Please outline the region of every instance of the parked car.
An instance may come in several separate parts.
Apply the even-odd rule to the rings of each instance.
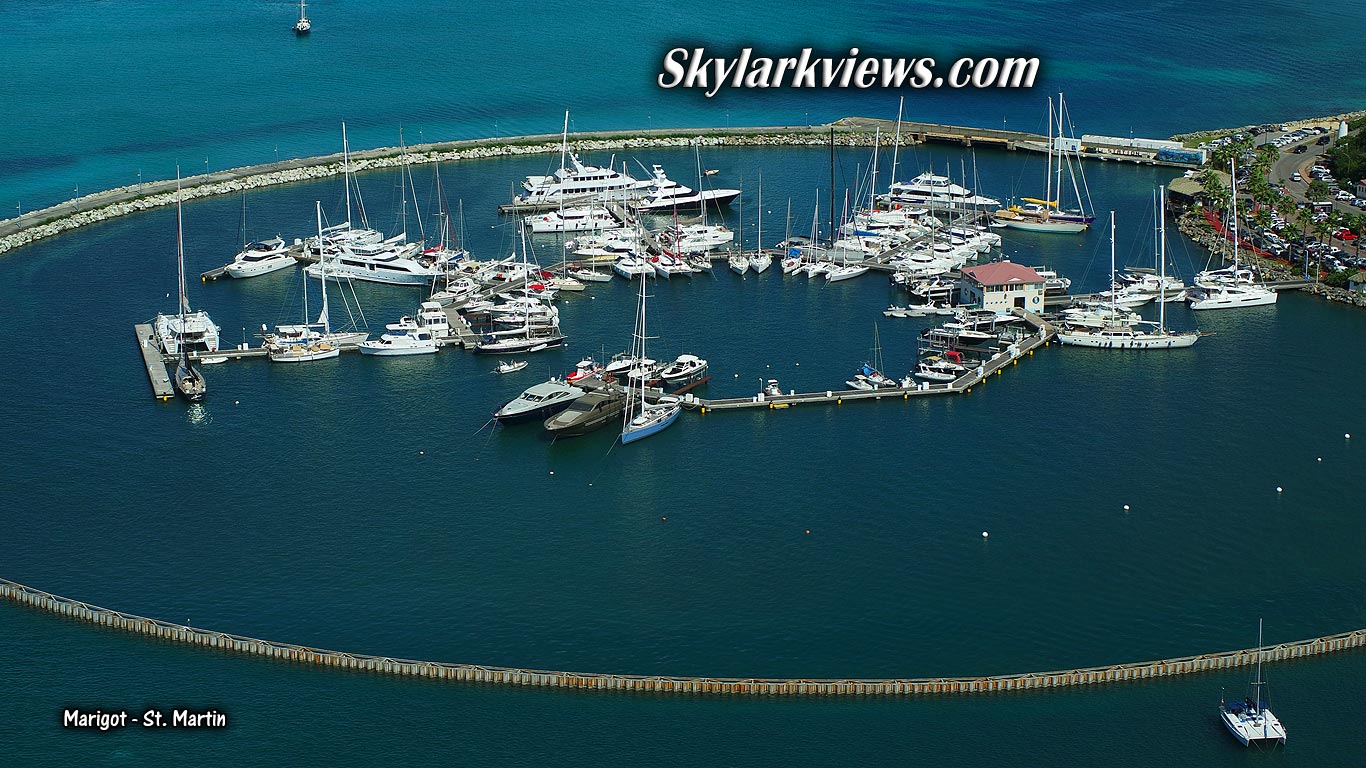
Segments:
[[[1291,180],[1295,182],[1302,182],[1303,178],[1299,172],[1293,172],[1291,178]]]

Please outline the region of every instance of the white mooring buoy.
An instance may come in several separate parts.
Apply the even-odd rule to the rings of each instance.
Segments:
[[[981,535],[983,539],[987,539],[989,537],[989,533],[986,531],[982,531]]]
[[[1129,511],[1130,509],[1130,505],[1126,504],[1122,506],[1124,511]]]
[[[1277,486],[1276,488],[1276,492],[1278,493],[1282,493],[1283,492],[1283,488],[1281,486]]]

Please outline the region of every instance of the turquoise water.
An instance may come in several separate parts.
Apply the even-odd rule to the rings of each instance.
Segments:
[[[837,54],[855,45],[867,52],[950,61],[960,56],[1036,54],[1043,62],[1034,90],[977,92],[913,91],[907,93],[907,119],[1045,131],[1045,95],[1068,91],[1078,132],[1161,137],[1177,132],[1332,113],[1366,107],[1366,84],[1356,47],[1366,23],[1331,4],[1210,2],[1195,9],[1178,2],[1055,4],[1032,2],[863,2],[849,7],[802,1],[782,6],[746,0],[719,10],[693,3],[604,2],[563,7],[538,2],[509,17],[500,4],[477,0],[457,6],[425,0],[350,3],[322,0],[308,6],[316,31],[299,41],[289,31],[298,6],[286,0],[75,2],[28,0],[0,5],[0,100],[7,108],[0,134],[0,215],[43,207],[70,196],[153,178],[173,178],[177,163],[186,174],[337,151],[337,124],[349,121],[353,148],[396,145],[401,125],[409,142],[559,131],[563,110],[571,109],[574,130],[821,122],[848,115],[895,116],[898,95],[881,90],[725,92],[710,101],[695,93],[661,90],[654,84],[664,53],[675,45],[704,45],[722,54],[746,44],[777,57],[808,45]]]
[[[1358,506],[1342,492],[1360,457],[1343,433],[1366,434],[1345,395],[1366,379],[1366,361],[1347,350],[1366,333],[1366,315],[1290,293],[1272,308],[1197,316],[1175,308],[1171,323],[1215,332],[1189,351],[1134,356],[1048,347],[966,397],[685,416],[665,434],[622,449],[606,432],[552,444],[533,427],[490,430],[487,415],[526,386],[590,353],[625,348],[633,311],[630,287],[619,281],[562,302],[570,347],[536,355],[522,375],[494,376],[491,361],[454,351],[415,360],[343,359],[297,369],[247,361],[206,368],[212,397],[201,410],[151,400],[128,326],[174,306],[174,212],[159,210],[94,226],[0,258],[0,334],[4,577],[101,605],[199,626],[343,650],[465,662],[636,673],[787,676],[984,675],[1156,658],[1251,645],[1258,616],[1272,643],[1365,626]],[[338,121],[347,119],[355,147],[394,144],[400,122],[410,140],[553,131],[565,106],[579,128],[795,122],[895,110],[891,94],[730,94],[714,102],[653,89],[656,54],[675,40],[978,51],[1024,47],[1049,57],[1047,88],[1065,87],[1083,130],[1153,134],[1361,107],[1351,68],[1303,71],[1285,25],[1360,24],[1314,7],[1269,4],[1218,29],[1196,25],[1179,6],[1074,10],[1064,23],[1034,6],[865,4],[862,12],[740,4],[723,20],[681,5],[606,4],[506,19],[482,5],[318,2],[310,40],[291,39],[291,3],[29,3],[0,5],[1,196],[42,202],[147,177],[274,159],[336,150]],[[163,645],[0,605],[0,742],[16,765],[291,764],[559,764],[1106,763],[1237,765],[1266,758],[1237,748],[1212,717],[1221,686],[1239,691],[1246,672],[1059,693],[915,700],[793,701],[597,695],[440,685],[311,670]],[[838,386],[869,354],[876,322],[888,371],[906,370],[923,320],[882,318],[895,293],[875,276],[829,286],[769,273],[743,280],[723,271],[654,285],[650,316],[660,356],[689,350],[712,361],[708,396],[747,396],[768,376],[801,391]],[[1274,697],[1293,744],[1270,761],[1309,765],[1360,762],[1363,751],[1340,704],[1366,684],[1366,656],[1350,654],[1271,667]],[[745,188],[746,238],[754,237],[753,193],[763,172],[766,243],[778,239],[790,198],[794,232],[805,232],[829,181],[823,149],[709,152],[717,183]],[[443,167],[446,191],[464,202],[469,247],[483,259],[509,252],[513,230],[492,213],[512,182],[553,162],[536,156]],[[233,344],[257,327],[297,316],[297,275],[190,286]],[[1119,261],[1136,264],[1151,254],[1149,195],[1172,172],[1093,164],[1086,169],[1099,209],[1119,212]],[[61,707],[218,707],[235,723],[223,733],[75,733],[58,728]],[[306,235],[317,199],[340,221],[341,183],[331,180],[254,193],[246,202],[250,237]],[[917,118],[1037,128],[1042,93],[915,96],[906,110]],[[1008,256],[1057,268],[1088,291],[1103,284],[1109,248],[1099,230],[1074,239],[1006,232]],[[222,198],[185,206],[188,271],[222,265],[240,245],[242,199]],[[1036,194],[1044,172],[1038,156],[979,151],[980,189],[996,196]],[[362,284],[356,291],[373,328],[415,308],[417,292]],[[361,176],[372,221],[392,230],[399,205],[395,173]],[[970,167],[972,156],[936,145],[909,152],[908,169]],[[690,153],[653,150],[638,157],[686,179]],[[1173,260],[1187,277],[1207,256],[1175,237]],[[866,153],[841,150],[837,186],[851,186]],[[1352,35],[1314,40],[1325,59]],[[414,170],[424,211],[432,170]],[[547,264],[559,245],[537,241]]]
[[[112,221],[28,248],[0,263],[9,308],[29,322],[0,331],[0,357],[33,359],[32,331],[79,311],[96,320],[94,337],[53,336],[34,365],[11,367],[0,391],[11,534],[0,545],[7,578],[130,612],[272,639],[393,656],[610,672],[782,676],[911,676],[1008,673],[1174,656],[1251,645],[1255,620],[1265,615],[1271,642],[1362,626],[1361,519],[1338,490],[1355,457],[1342,433],[1366,430],[1319,382],[1366,379],[1361,358],[1341,355],[1342,341],[1366,333],[1366,316],[1291,293],[1275,308],[1199,316],[1175,308],[1170,322],[1216,333],[1187,352],[1119,356],[1050,346],[966,397],[686,416],[665,434],[622,449],[607,432],[551,444],[534,426],[490,430],[487,415],[522,388],[592,352],[623,349],[632,317],[632,288],[618,280],[562,302],[570,347],[536,355],[523,375],[493,376],[492,361],[458,352],[389,361],[352,356],[298,369],[245,361],[207,368],[212,398],[201,410],[151,400],[127,326],[173,304],[174,213],[163,210]],[[457,745],[468,763],[547,762],[869,762],[902,756],[981,765],[1008,748],[1045,764],[1109,759],[1142,745],[1155,763],[1245,760],[1211,716],[1221,686],[1243,686],[1244,672],[1089,691],[958,700],[824,702],[673,699],[435,686],[308,670],[163,646],[0,605],[0,660],[20,684],[4,723],[28,764],[139,764],[178,755],[213,762],[369,764],[394,750],[434,763]],[[750,395],[766,376],[802,391],[836,387],[868,356],[876,322],[888,371],[909,368],[921,320],[883,319],[881,309],[897,295],[878,277],[830,285],[768,273],[742,280],[725,271],[653,285],[652,330],[661,356],[690,350],[712,361],[708,396]],[[1276,700],[1296,739],[1283,759],[1313,762],[1361,753],[1343,734],[1334,702],[1366,674],[1357,655],[1272,667]],[[767,241],[781,233],[789,196],[803,231],[817,185],[828,177],[824,150],[714,150],[704,161],[752,196],[763,169]],[[55,711],[65,705],[218,707],[237,723],[224,734],[62,733]],[[543,156],[445,166],[444,187],[464,202],[470,249],[487,258],[511,247],[511,231],[491,213],[507,180],[544,169]],[[192,303],[210,310],[230,343],[259,325],[294,317],[298,277],[290,273],[190,287]],[[1120,261],[1141,262],[1151,251],[1149,193],[1172,172],[1097,164],[1087,168],[1099,208],[1118,210]],[[1073,275],[1079,291],[1099,288],[1109,256],[1103,233],[1061,239],[1006,231],[1008,255]],[[339,216],[341,183],[330,180],[263,191],[246,200],[251,235],[304,235],[316,199]],[[193,274],[226,260],[238,243],[242,200],[222,197],[185,206],[187,269]],[[983,190],[1025,188],[1041,171],[1037,156],[978,152]],[[418,292],[363,284],[356,290],[373,328],[413,309]],[[396,173],[361,176],[373,221],[390,220]],[[1177,237],[1173,257],[1186,275],[1206,257]],[[907,161],[958,166],[962,154],[940,148]],[[864,152],[841,151],[838,176],[852,180]],[[690,153],[672,149],[642,159],[686,168]],[[79,363],[80,387],[53,377]],[[71,282],[98,263],[98,280]],[[1132,717],[1167,735],[1134,731]],[[545,262],[558,244],[539,241]]]

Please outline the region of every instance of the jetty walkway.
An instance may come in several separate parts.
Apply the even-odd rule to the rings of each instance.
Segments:
[[[1152,679],[1248,666],[1258,662],[1258,649],[1243,649],[1152,661],[1053,671],[976,677],[788,679],[588,673],[555,671],[403,659],[314,648],[181,625],[103,608],[0,578],[0,598],[56,615],[167,641],[321,667],[446,681],[503,685],[662,693],[794,696],[899,696],[1011,692]],[[1268,646],[1259,653],[1263,662],[1283,661],[1359,648],[1366,644],[1366,628],[1349,632]]]

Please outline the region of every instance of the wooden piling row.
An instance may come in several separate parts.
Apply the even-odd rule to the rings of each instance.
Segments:
[[[882,679],[770,679],[580,673],[400,659],[313,648],[180,625],[102,608],[0,579],[0,597],[38,610],[123,631],[146,635],[169,641],[321,667],[467,683],[662,693],[784,696],[909,696],[1006,692],[1102,684],[1190,674],[1251,665],[1257,661],[1257,649],[1245,649],[1171,659],[1060,671],[979,677]],[[1366,628],[1354,631],[1271,646],[1262,651],[1263,662],[1274,662],[1354,649],[1366,645]]]

